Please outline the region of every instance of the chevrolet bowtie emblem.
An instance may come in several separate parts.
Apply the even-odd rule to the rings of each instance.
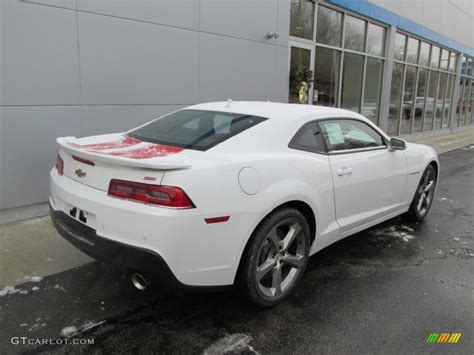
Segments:
[[[82,178],[86,176],[87,174],[86,172],[81,169],[77,169],[76,168],[75,173],[79,178]]]

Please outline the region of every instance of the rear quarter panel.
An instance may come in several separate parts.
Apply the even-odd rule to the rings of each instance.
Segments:
[[[165,172],[162,184],[180,186],[185,190],[204,218],[230,215],[231,219],[238,215],[247,215],[247,225],[238,225],[240,249],[235,257],[239,258],[250,236],[259,223],[273,210],[284,203],[295,200],[304,202],[310,206],[314,212],[317,226],[316,231],[316,238],[321,235],[331,233],[340,233],[335,219],[333,185],[327,156],[288,148],[284,152],[277,154],[230,154],[218,159],[196,161],[190,169],[171,171]],[[243,167],[251,167],[257,171],[261,181],[259,191],[253,195],[246,194],[240,187],[238,175]]]

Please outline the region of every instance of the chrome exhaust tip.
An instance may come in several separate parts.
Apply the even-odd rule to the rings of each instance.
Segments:
[[[150,284],[149,280],[146,277],[146,276],[140,273],[133,273],[131,276],[131,280],[133,285],[139,290],[144,291]]]

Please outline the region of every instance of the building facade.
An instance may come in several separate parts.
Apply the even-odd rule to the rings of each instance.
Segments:
[[[0,0],[0,223],[47,213],[48,173],[55,161],[57,148],[54,140],[59,136],[79,136],[124,131],[166,113],[195,103],[218,100],[267,100],[343,107],[364,114],[390,134],[404,136],[440,134],[456,129],[468,129],[473,121],[474,79],[472,70],[474,53],[473,35],[474,31],[473,4],[470,0],[332,0],[325,1],[268,0]]]

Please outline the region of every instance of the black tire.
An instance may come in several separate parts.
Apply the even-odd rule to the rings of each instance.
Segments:
[[[243,254],[237,277],[237,285],[247,298],[253,303],[261,307],[271,307],[277,305],[289,296],[297,286],[306,268],[310,246],[310,229],[307,220],[298,210],[290,208],[282,208],[273,212],[262,221],[253,234]],[[289,239],[293,240],[286,245]]]
[[[421,178],[416,191],[408,212],[407,211],[407,216],[411,221],[415,221],[419,222],[423,220],[427,215],[432,205],[433,200],[437,182],[437,176],[435,168],[430,164],[425,170]],[[430,183],[431,184],[428,190],[429,191],[425,191]],[[424,201],[420,201],[421,198]]]

